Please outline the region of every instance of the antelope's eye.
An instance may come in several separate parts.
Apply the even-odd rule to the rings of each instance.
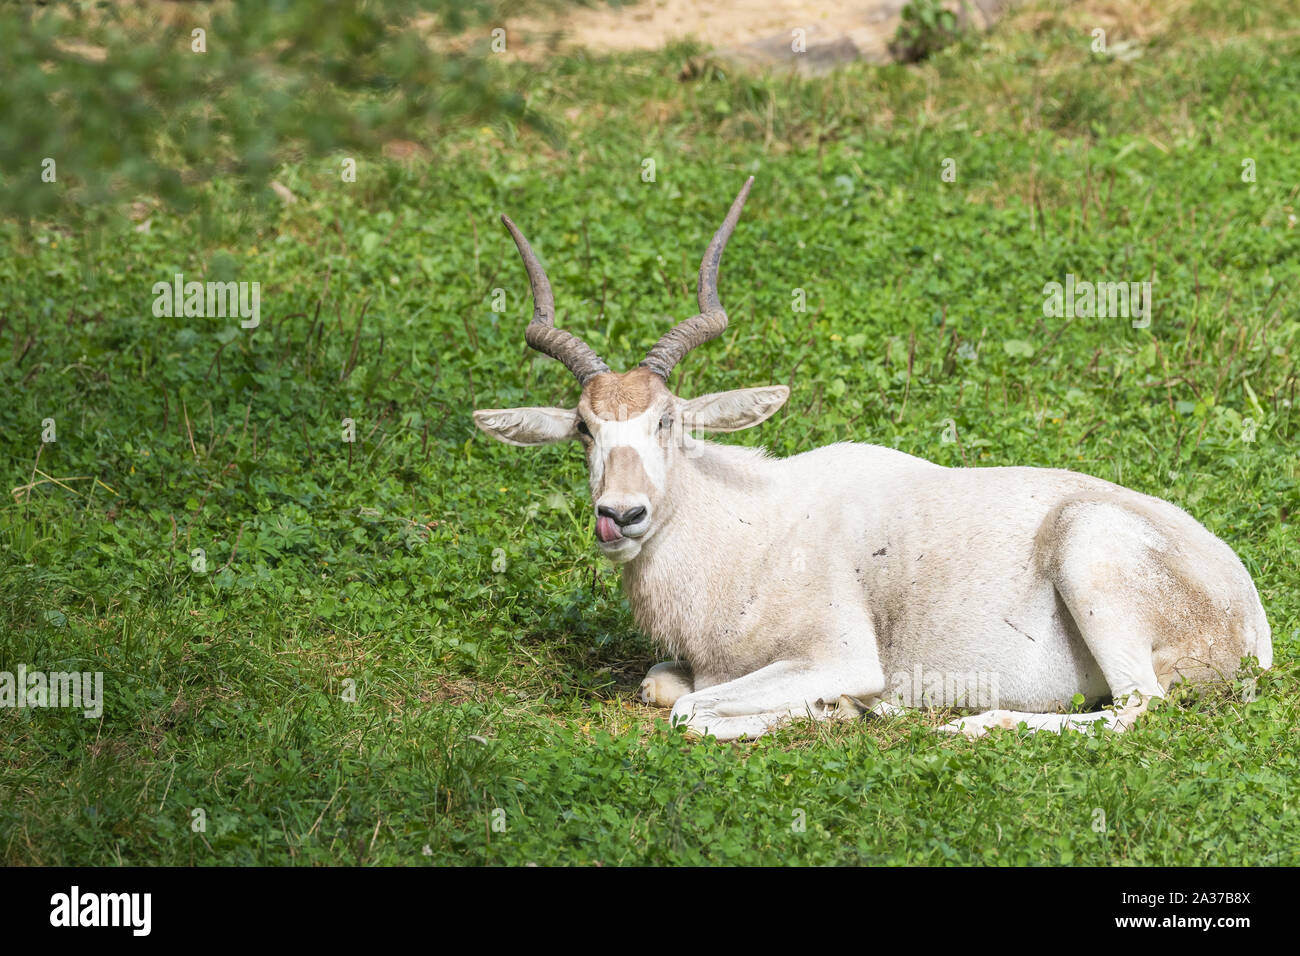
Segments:
[[[585,421],[580,418],[577,424],[577,430],[579,434],[589,438],[591,437],[591,432]]]
[[[670,430],[672,426],[673,422],[671,413],[665,413],[661,418],[659,424],[659,430]]]

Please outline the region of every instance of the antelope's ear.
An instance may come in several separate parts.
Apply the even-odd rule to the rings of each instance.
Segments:
[[[475,410],[473,416],[476,425],[487,434],[507,444],[518,446],[535,446],[577,438],[578,415],[575,410],[550,407],[522,407],[510,409]]]
[[[703,395],[686,402],[683,422],[686,428],[714,432],[729,432],[744,429],[760,424],[780,409],[790,395],[788,387],[781,385],[741,389]]]

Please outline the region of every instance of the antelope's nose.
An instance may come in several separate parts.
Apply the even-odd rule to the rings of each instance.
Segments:
[[[620,510],[604,505],[597,507],[598,515],[610,518],[620,527],[624,527],[634,524],[644,518],[647,510],[645,506],[639,505]]]

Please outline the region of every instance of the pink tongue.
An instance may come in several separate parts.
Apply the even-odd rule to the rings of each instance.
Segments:
[[[608,543],[620,539],[622,535],[618,527],[612,519],[607,516],[602,515],[597,518],[596,531],[597,535],[600,541]]]

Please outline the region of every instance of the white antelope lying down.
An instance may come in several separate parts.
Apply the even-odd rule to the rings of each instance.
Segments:
[[[719,263],[753,179],[743,188],[704,254],[698,285],[699,313],[665,334],[635,370],[613,373],[585,342],[554,326],[554,299],[544,270],[519,230],[503,216],[527,268],[536,310],[524,334],[529,345],[563,362],[583,387],[577,407],[479,410],[476,425],[500,441],[521,446],[577,439],[586,453],[600,549],[622,568],[623,585],[639,626],[675,658],[652,668],[641,686],[641,699],[720,739],[757,736],[790,716],[824,717],[900,705],[941,704],[980,712],[947,725],[975,736],[991,726],[1055,729],[1097,721],[1122,730],[1175,680],[1231,675],[1248,654],[1271,666],[1271,631],[1251,577],[1230,548],[1177,506],[1085,474],[1028,467],[947,468],[884,447],[844,442],[778,461],[757,450],[696,440],[689,430],[728,432],[760,424],[789,397],[786,386],[758,387],[681,399],[665,387],[671,370],[687,351],[721,334],[728,323],[716,291]],[[1110,696],[1116,709],[1065,715],[1077,693],[1093,704]]]

